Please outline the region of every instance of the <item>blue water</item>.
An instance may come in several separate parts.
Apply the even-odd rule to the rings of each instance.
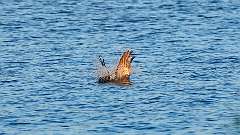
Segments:
[[[240,0],[170,0],[166,1],[162,0],[0,0],[0,134],[53,134],[57,135],[64,134],[160,134],[208,135],[213,134],[221,135],[240,134],[240,4]],[[102,55],[105,59],[107,66],[112,67],[116,64],[122,52],[129,47],[134,51],[136,57],[133,62],[134,72],[131,77],[132,85],[128,86],[109,84],[98,84],[96,76],[96,60],[98,55]]]

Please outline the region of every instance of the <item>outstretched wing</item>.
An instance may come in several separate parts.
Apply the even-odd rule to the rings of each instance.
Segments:
[[[116,79],[119,80],[129,80],[129,76],[131,75],[132,69],[131,65],[132,61],[134,58],[134,56],[132,56],[132,51],[130,50],[126,50],[121,57],[118,64],[116,71]]]

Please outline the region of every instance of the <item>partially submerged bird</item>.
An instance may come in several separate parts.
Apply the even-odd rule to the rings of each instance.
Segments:
[[[101,68],[102,72],[100,76],[99,74],[98,81],[100,83],[105,83],[109,82],[120,83],[130,83],[130,76],[132,73],[132,68],[131,64],[132,62],[135,57],[131,54],[134,52],[129,49],[122,54],[122,55],[120,59],[116,68],[112,71],[111,71],[106,67],[104,59],[100,56],[99,57],[99,61],[101,65]]]

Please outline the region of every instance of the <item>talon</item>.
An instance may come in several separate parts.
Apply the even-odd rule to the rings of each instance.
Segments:
[[[99,60],[102,66],[105,66],[105,64],[104,60],[100,54],[99,56]]]

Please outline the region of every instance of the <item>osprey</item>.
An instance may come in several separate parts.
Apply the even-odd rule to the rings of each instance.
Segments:
[[[98,80],[99,83],[115,82],[116,83],[130,83],[130,76],[132,73],[132,68],[131,64],[133,60],[136,57],[132,56],[133,51],[132,51],[129,49],[122,54],[122,55],[119,61],[117,67],[112,71],[108,71],[110,70],[106,67],[104,59],[100,56],[99,57],[99,61],[101,65],[101,67],[100,67],[102,71],[101,75],[99,75]]]

